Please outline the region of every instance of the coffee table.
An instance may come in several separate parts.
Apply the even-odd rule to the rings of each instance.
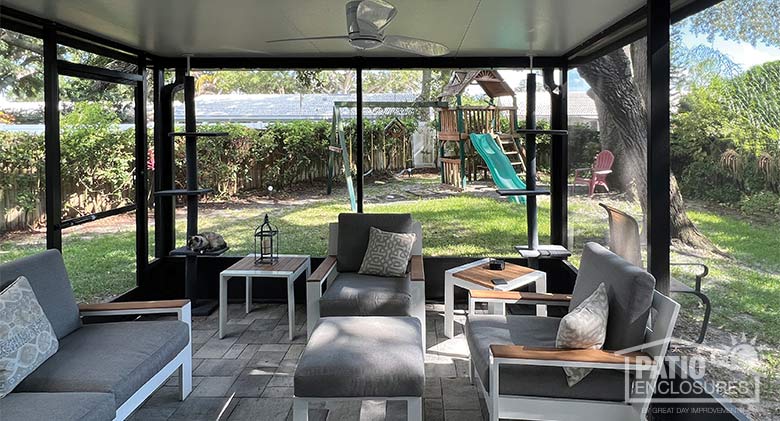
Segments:
[[[245,279],[246,292],[245,305],[247,314],[251,311],[252,303],[252,278],[283,278],[287,280],[289,339],[292,340],[295,327],[295,312],[294,281],[305,272],[307,278],[311,272],[311,266],[310,255],[280,255],[278,261],[273,264],[255,265],[255,254],[250,254],[220,273],[219,292],[219,339],[224,337],[227,320],[227,310],[228,306],[227,295],[227,283],[229,279],[237,277]]]
[[[491,270],[487,267],[491,258],[486,258],[471,263],[455,267],[445,272],[445,316],[444,333],[448,338],[452,338],[454,334],[454,287],[458,287],[469,290],[495,290],[508,291],[517,289],[529,284],[535,283],[537,293],[546,291],[546,274],[540,271],[506,262],[504,271]],[[504,305],[490,303],[490,312],[494,314],[503,312]],[[536,312],[538,316],[546,316],[546,305],[536,305]],[[508,283],[504,285],[495,285],[490,281],[497,278],[505,279]]]

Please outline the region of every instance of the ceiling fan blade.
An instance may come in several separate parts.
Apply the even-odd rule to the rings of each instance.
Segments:
[[[403,36],[394,35],[390,35],[384,37],[384,45],[391,48],[430,57],[446,55],[450,51],[447,47],[441,44],[431,41]]]
[[[312,37],[292,38],[284,39],[270,40],[265,42],[270,43],[287,42],[292,41],[302,41],[325,40],[329,40],[336,39],[349,40],[349,37],[345,35],[338,35],[336,36],[324,36]]]
[[[249,53],[263,55],[268,55],[271,53],[264,51],[238,47],[233,47],[223,46],[222,49],[229,50],[236,52]]]
[[[396,15],[397,11],[393,5],[383,0],[363,0],[358,4],[356,16],[361,30],[369,30],[375,32],[379,32],[391,22]]]

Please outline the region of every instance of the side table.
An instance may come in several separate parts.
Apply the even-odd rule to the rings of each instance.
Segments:
[[[454,287],[458,287],[470,290],[494,290],[511,291],[535,282],[537,294],[546,292],[546,273],[541,271],[506,262],[504,271],[489,270],[488,265],[491,259],[486,258],[471,263],[455,267],[445,272],[445,316],[444,333],[448,338],[452,338],[454,334]],[[536,305],[536,311],[538,316],[546,316],[546,305]],[[495,285],[490,281],[497,278],[505,279],[508,283],[504,285]],[[495,313],[500,306],[491,304],[491,313]]]
[[[287,283],[288,319],[290,340],[292,340],[295,327],[295,312],[294,281],[305,272],[307,279],[311,272],[311,261],[309,255],[280,255],[277,263],[255,265],[255,254],[250,254],[241,260],[220,273],[219,296],[219,339],[224,337],[227,320],[227,309],[228,305],[227,294],[227,284],[228,280],[235,277],[244,278],[246,287],[245,305],[247,314],[251,311],[252,295],[252,278],[285,278]]]

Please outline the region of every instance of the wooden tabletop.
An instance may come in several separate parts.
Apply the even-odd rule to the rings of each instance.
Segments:
[[[260,273],[269,272],[293,272],[306,263],[307,259],[306,257],[298,256],[280,256],[275,264],[255,264],[255,255],[248,255],[222,272],[243,272],[252,271]]]
[[[506,262],[504,270],[490,270],[488,263],[452,273],[452,276],[491,289],[495,288],[495,285],[490,281],[494,279],[503,279],[510,281],[536,272],[534,269]]]

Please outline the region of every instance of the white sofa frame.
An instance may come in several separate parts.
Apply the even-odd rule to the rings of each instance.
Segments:
[[[639,371],[649,371],[650,385],[649,390],[654,390],[657,379],[663,367],[663,358],[666,354],[679,311],[680,305],[673,300],[655,290],[653,298],[651,315],[653,319],[645,334],[645,344],[637,348],[645,353],[646,357],[637,359],[633,362],[623,361],[614,361],[616,356],[622,357],[622,352],[613,354],[600,350],[607,358],[603,362],[585,361],[589,358],[568,358],[554,357],[554,353],[568,352],[572,354],[571,350],[549,350],[550,358],[499,357],[494,355],[495,344],[490,347],[490,378],[489,391],[484,386],[469,357],[469,376],[473,384],[476,376],[476,384],[486,401],[491,421],[503,419],[552,420],[582,420],[585,413],[589,419],[624,421],[629,420],[644,420],[653,394],[648,391],[642,394],[633,394],[628,403],[577,399],[547,398],[535,396],[503,395],[498,394],[500,370],[501,365],[528,365],[562,367],[577,367],[586,368]],[[469,309],[474,309],[476,302],[501,302],[505,304],[518,303],[529,304],[524,299],[480,299],[469,297]],[[568,305],[568,303],[547,301],[548,305]],[[520,349],[521,355],[523,347],[509,346]],[[629,353],[636,350],[623,350]],[[579,351],[595,351],[593,350],[574,350]]]
[[[328,257],[315,271],[307,281],[306,289],[307,301],[307,339],[311,337],[314,327],[320,317],[319,301],[323,293],[323,283],[326,289],[338,275],[336,267],[336,257],[338,249],[338,223],[330,223],[329,228]],[[419,222],[413,220],[412,232],[416,234],[416,239],[412,249],[411,271],[412,273],[411,286],[412,302],[411,315],[419,319],[421,326],[423,353],[426,349],[425,287],[424,274],[422,263],[422,228]]]
[[[188,327],[188,342],[183,350],[140,388],[117,409],[114,420],[119,421],[126,419],[139,407],[177,370],[179,375],[179,398],[183,401],[192,392],[192,338],[191,315],[191,303],[187,300],[168,300],[164,301],[122,302],[95,304],[85,304],[79,305],[80,317],[107,316],[144,315],[153,314],[176,314],[179,321],[186,323]]]

